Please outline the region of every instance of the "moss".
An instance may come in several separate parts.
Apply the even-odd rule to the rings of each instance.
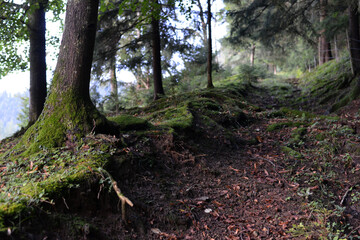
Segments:
[[[165,112],[164,117],[165,117],[165,121],[163,121],[161,125],[169,126],[169,127],[177,129],[184,129],[189,128],[192,126],[193,122],[193,116],[191,112],[190,112],[188,108],[188,104],[185,104],[184,106],[176,108],[177,109],[169,109],[169,110]]]
[[[301,153],[300,153],[289,147],[285,146],[284,146],[281,148],[283,152],[287,155],[298,159],[302,158],[302,157]]]
[[[306,74],[301,78],[300,85],[303,89],[305,104],[314,109],[320,108],[324,108],[324,106],[319,106],[326,104],[331,111],[335,111],[350,102],[352,98],[352,93],[354,93],[354,83],[356,82],[352,75],[350,67],[350,62],[347,60],[338,61],[330,61],[319,67],[315,69],[315,71]],[[345,97],[339,97],[344,95],[345,93]]]
[[[278,123],[272,124],[267,127],[267,131],[269,131],[269,132],[281,129],[288,127],[297,127],[304,126],[308,125],[308,123],[302,122],[282,122]]]
[[[351,102],[351,101],[356,99],[360,94],[360,83],[357,83],[353,88],[353,90],[344,96],[345,97],[340,98],[340,100],[331,106],[330,111],[330,112],[334,112],[345,106]]]
[[[0,194],[0,225],[7,226],[6,220],[15,219],[22,211],[27,210],[33,205],[39,205],[44,201],[51,202],[51,199],[59,199],[67,189],[82,185],[86,182],[94,181],[100,177],[96,172],[98,168],[101,168],[109,162],[112,146],[112,142],[102,142],[102,139],[92,140],[94,138],[90,138],[77,147],[77,151],[73,153],[64,148],[43,150],[31,155],[24,159],[20,158],[16,160],[4,157],[0,159],[2,165],[6,166],[6,174],[1,177],[5,184]]]
[[[151,125],[147,120],[129,115],[125,114],[120,115],[112,117],[107,118],[119,125],[119,129],[122,131],[133,130],[143,130],[149,128]]]

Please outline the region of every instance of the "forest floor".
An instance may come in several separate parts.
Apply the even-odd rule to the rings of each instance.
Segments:
[[[359,100],[337,114],[341,117],[320,116],[304,112],[293,112],[279,109],[290,102],[281,102],[271,91],[259,85],[246,99],[261,108],[246,113],[253,116],[253,122],[239,128],[233,133],[243,140],[236,144],[229,144],[226,140],[212,144],[199,142],[194,145],[184,142],[177,143],[177,150],[170,150],[150,168],[143,168],[125,176],[126,180],[121,187],[128,198],[136,200],[137,207],[130,209],[128,222],[131,227],[126,230],[118,228],[119,239],[264,239],[360,239],[360,180],[359,121]],[[176,154],[184,157],[172,158]],[[293,99],[298,92],[294,89]]]
[[[141,137],[136,132],[122,135],[127,147],[115,151],[113,158],[123,158],[125,154],[128,159],[123,166],[108,166],[108,170],[116,179],[123,194],[134,203],[133,207],[126,207],[126,221],[122,220],[121,208],[116,198],[100,201],[99,196],[107,191],[97,188],[92,199],[83,192],[72,190],[59,200],[64,206],[54,211],[63,217],[57,228],[54,224],[46,229],[36,230],[37,234],[31,234],[31,228],[25,230],[28,237],[23,239],[207,239],[241,240],[246,239],[360,239],[360,119],[359,115],[360,101],[355,101],[337,113],[330,116],[320,115],[281,107],[304,108],[293,103],[299,92],[295,85],[286,96],[280,95],[267,85],[260,83],[247,92],[246,100],[257,107],[241,109],[251,120],[246,123],[231,129],[232,138],[228,138],[212,133],[210,128],[199,137],[195,132],[184,133],[185,137],[171,135],[152,134]],[[68,229],[70,225],[79,227],[75,237]],[[61,221],[74,217],[67,225]],[[195,127],[199,120],[194,114]],[[45,226],[47,220],[40,215]],[[73,206],[77,212],[69,211]],[[11,235],[8,239],[17,239]]]

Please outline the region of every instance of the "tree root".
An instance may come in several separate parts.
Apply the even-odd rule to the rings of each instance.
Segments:
[[[100,173],[104,173],[110,180],[111,184],[117,195],[121,201],[122,221],[126,222],[126,204],[127,204],[132,207],[133,207],[134,204],[131,202],[132,201],[122,194],[120,189],[117,185],[117,183],[114,179],[109,172],[102,168],[100,168],[98,169]]]

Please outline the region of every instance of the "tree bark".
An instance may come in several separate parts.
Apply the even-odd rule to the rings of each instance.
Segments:
[[[321,65],[332,59],[331,47],[331,43],[328,41],[327,41],[325,33],[325,29],[321,29],[323,30],[320,30],[318,54],[319,56],[319,65]],[[328,3],[328,1],[326,0],[320,0],[319,5],[320,3],[320,23],[322,23],[325,19],[327,16],[326,8]]]
[[[251,45],[250,60],[250,65],[253,67],[254,66],[255,56],[256,45],[253,43]]]
[[[111,57],[110,64],[110,80],[111,96],[114,101],[115,107],[115,113],[117,114],[119,110],[119,106],[118,91],[118,86],[116,74],[116,57],[115,55]]]
[[[162,96],[160,95],[165,95],[162,82],[161,58],[161,52],[160,31],[160,25],[159,20],[160,16],[160,12],[158,9],[154,9],[154,14],[153,14],[151,23],[152,29],[152,52],[153,56],[152,65],[153,69],[154,89],[154,100],[158,99]],[[159,4],[157,0],[155,0],[155,7]]]
[[[360,72],[360,34],[359,29],[360,25],[359,20],[358,3],[354,1],[353,4],[349,4],[348,12],[349,16],[349,23],[348,38],[348,42],[351,61],[353,72],[354,75],[358,75]]]
[[[29,120],[30,124],[34,123],[40,115],[43,109],[47,93],[46,76],[46,46],[45,33],[46,29],[45,10],[45,6],[47,1],[42,1],[30,0],[30,9],[28,29],[29,33],[30,45],[29,57],[30,63],[30,87],[29,116]]]
[[[211,16],[212,16],[211,11],[211,0],[207,0],[208,8],[208,45],[207,52],[208,50],[207,67],[207,88],[213,88],[214,86],[212,80],[212,41]]]
[[[99,0],[68,0],[67,5],[65,23],[65,27],[61,43],[59,56],[51,86],[49,95],[45,103],[43,111],[35,124],[30,127],[24,135],[18,146],[25,148],[28,153],[36,152],[41,149],[62,146],[66,143],[77,141],[86,134],[92,131],[99,132],[107,132],[112,130],[109,126],[110,123],[100,114],[91,101],[89,91],[90,77],[97,25],[97,21]]]
[[[338,43],[336,35],[334,37],[334,48],[335,58],[337,62],[340,60],[339,52]]]

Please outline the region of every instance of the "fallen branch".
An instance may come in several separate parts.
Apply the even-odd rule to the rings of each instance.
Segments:
[[[126,197],[121,193],[121,191],[117,185],[117,183],[110,174],[110,173],[105,170],[106,169],[100,168],[99,167],[99,171],[106,174],[109,178],[111,182],[111,184],[117,195],[121,201],[122,217],[122,219],[125,223],[126,221],[126,204],[127,204],[132,207],[133,207],[133,203]]]
[[[359,183],[357,183],[353,185],[348,188],[348,189],[343,196],[340,203],[340,206],[343,206],[345,200],[347,196],[358,184]]]

